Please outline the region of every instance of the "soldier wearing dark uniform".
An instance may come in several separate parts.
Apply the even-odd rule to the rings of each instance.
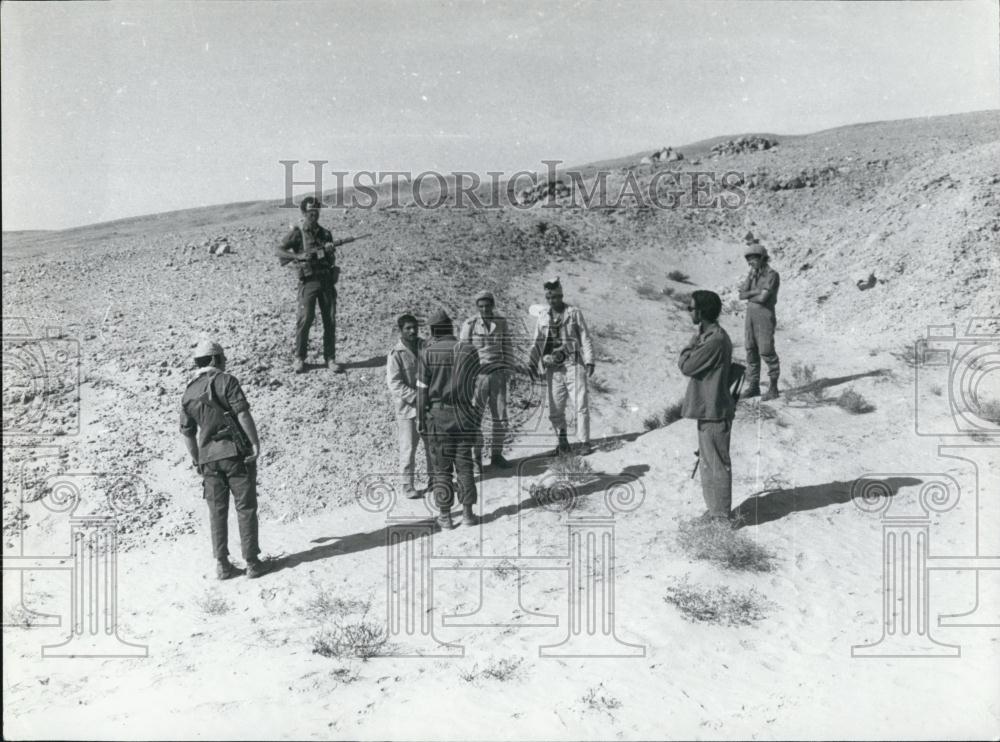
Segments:
[[[340,274],[336,264],[335,248],[346,241],[334,241],[332,234],[318,223],[320,203],[314,196],[306,196],[300,204],[302,219],[301,226],[293,227],[276,250],[282,265],[293,264],[297,270],[299,279],[298,298],[298,310],[295,337],[296,374],[305,372],[310,329],[315,319],[316,307],[318,305],[323,328],[323,351],[325,364],[332,367],[335,373],[343,373],[343,366],[336,362],[336,283]]]
[[[778,383],[780,372],[779,358],[775,350],[774,340],[776,324],[775,308],[780,284],[779,274],[770,267],[767,249],[749,232],[746,236],[747,246],[744,254],[751,271],[740,287],[739,298],[747,301],[745,328],[745,344],[747,359],[746,388],[741,396],[747,398],[761,395],[760,385],[761,357],[766,361],[770,383],[767,391],[761,399],[765,402],[779,397]]]
[[[256,464],[260,451],[256,427],[245,396],[237,379],[225,372],[226,360],[222,347],[206,339],[197,346],[194,356],[198,374],[188,385],[182,397],[180,415],[180,430],[194,465],[202,476],[204,497],[208,506],[214,555],[217,561],[217,578],[227,579],[236,573],[229,559],[228,538],[228,510],[230,492],[234,500],[247,576],[257,578],[266,570],[259,560],[256,478]]]
[[[418,430],[425,435],[431,456],[434,501],[439,510],[438,524],[444,529],[453,529],[451,510],[454,499],[453,470],[458,480],[458,499],[463,507],[463,525],[474,525],[478,522],[473,507],[477,500],[473,463],[473,450],[479,429],[480,413],[475,404],[479,362],[476,347],[455,338],[451,320],[444,310],[438,310],[429,318],[432,339],[419,353],[417,373],[417,404]]]

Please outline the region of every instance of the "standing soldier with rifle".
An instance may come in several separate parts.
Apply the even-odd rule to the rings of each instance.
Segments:
[[[297,269],[299,278],[298,309],[295,339],[296,373],[305,373],[310,328],[315,318],[315,309],[318,302],[323,329],[324,364],[333,368],[334,373],[343,373],[344,367],[336,361],[336,284],[339,277],[339,269],[336,265],[335,248],[370,235],[334,240],[329,230],[317,224],[321,203],[313,196],[306,196],[300,204],[302,219],[301,226],[293,227],[276,250],[282,265],[292,264]]]
[[[779,274],[770,266],[768,252],[751,231],[745,237],[746,242],[745,257],[750,269],[749,274],[740,286],[739,298],[747,301],[745,328],[745,344],[747,360],[747,387],[742,396],[747,398],[760,396],[761,391],[759,383],[762,357],[767,364],[770,383],[767,392],[761,397],[762,401],[771,401],[779,396],[778,384],[780,372],[780,361],[775,349],[776,314],[775,310],[780,282]]]

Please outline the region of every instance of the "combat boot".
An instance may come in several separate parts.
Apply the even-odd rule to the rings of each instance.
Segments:
[[[218,580],[227,580],[234,576],[236,572],[235,568],[229,560],[228,558],[217,559],[216,570],[216,575]]]
[[[246,572],[246,576],[251,579],[256,579],[263,575],[266,571],[265,565],[257,559],[247,560]]]
[[[443,530],[450,530],[455,527],[450,510],[442,510],[436,520],[437,525]]]
[[[770,401],[779,397],[780,393],[778,387],[778,378],[776,376],[770,380],[770,384],[768,390],[761,398],[762,401]]]
[[[751,383],[741,392],[740,397],[743,398],[749,398],[758,397],[761,395],[761,391],[759,383]]]
[[[506,469],[511,467],[511,463],[500,453],[498,453],[491,456],[491,465],[498,468]]]
[[[465,505],[463,508],[462,524],[466,526],[474,526],[478,524],[478,519],[474,512],[473,505]]]
[[[306,372],[307,368],[305,360],[299,358],[295,360],[294,369],[295,374],[301,374]]]
[[[572,453],[572,450],[568,440],[566,430],[561,428],[558,433],[558,442],[556,451],[557,455],[568,455]]]

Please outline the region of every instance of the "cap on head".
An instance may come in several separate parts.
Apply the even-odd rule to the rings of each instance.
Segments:
[[[224,352],[222,346],[215,342],[209,339],[202,339],[197,345],[194,352],[193,357],[198,358],[216,356],[224,356]]]
[[[428,321],[428,325],[432,328],[437,327],[450,327],[452,324],[452,320],[444,309],[436,309],[431,315]]]
[[[318,211],[321,207],[321,202],[314,196],[309,195],[302,199],[299,206],[300,211],[304,213],[308,211]]]
[[[758,242],[753,242],[755,243],[748,244],[744,253],[745,257],[756,255],[766,259],[768,255],[766,248]]]
[[[495,298],[492,292],[485,290],[483,290],[476,294],[476,302],[483,300],[487,300],[492,303],[495,303]]]
[[[559,277],[553,277],[548,279],[544,282],[543,286],[545,290],[554,290],[558,289],[561,290],[562,288]]]

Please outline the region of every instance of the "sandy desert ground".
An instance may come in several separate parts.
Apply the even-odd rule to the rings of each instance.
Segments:
[[[337,236],[373,231],[374,238],[343,247],[338,322],[347,374],[290,373],[295,279],[270,253],[291,218],[274,203],[233,204],[55,232],[4,234],[4,736],[9,738],[296,739],[997,738],[1000,734],[1000,512],[1000,293],[1000,112],[844,127],[779,141],[773,148],[712,155],[716,140],[680,148],[680,162],[642,163],[643,152],[603,164],[613,185],[632,175],[645,184],[662,168],[756,175],[743,208],[581,210],[576,208],[329,210],[322,219]],[[537,389],[518,379],[510,472],[487,471],[480,488],[481,526],[425,535],[414,553],[394,544],[402,528],[422,528],[424,504],[393,497],[396,438],[382,370],[398,313],[446,307],[455,318],[472,313],[474,290],[489,286],[505,314],[528,327],[544,276],[561,275],[568,301],[581,307],[599,346],[588,469],[568,474],[572,497],[544,497],[536,488],[559,479],[546,455],[554,443]],[[691,332],[683,294],[701,286],[724,296],[724,324],[742,357],[742,237],[750,229],[768,246],[781,277],[778,346],[784,370],[780,400],[741,402],[733,433],[734,503],[745,524],[735,533],[709,533],[718,558],[703,558],[686,538],[703,506],[691,469],[697,444],[693,420],[663,421],[662,412],[684,394],[676,357]],[[215,581],[200,487],[177,433],[176,412],[196,339],[205,332],[221,341],[249,397],[261,434],[261,543],[274,568],[259,580]],[[74,564],[71,536],[85,531],[87,518],[114,517],[115,560]],[[956,326],[940,365],[920,357],[928,327]],[[413,632],[389,621],[404,594],[413,598]],[[416,583],[405,581],[407,553],[417,558]],[[223,238],[233,251],[216,257],[207,248]]]

